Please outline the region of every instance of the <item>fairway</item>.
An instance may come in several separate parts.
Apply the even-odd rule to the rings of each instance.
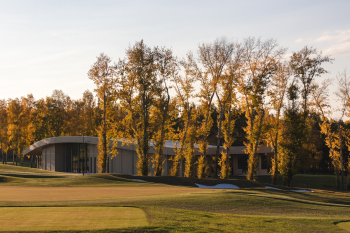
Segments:
[[[146,196],[157,196],[169,194],[193,193],[198,192],[204,192],[206,191],[196,188],[166,186],[162,187],[88,187],[32,187],[10,186],[1,186],[1,201],[57,201],[74,200],[107,199],[122,198]]]
[[[256,182],[250,182],[240,178],[225,181],[237,185],[240,189],[202,189],[194,187],[199,180],[192,180],[181,177],[147,177],[127,176],[115,174],[98,174],[86,176],[63,176],[57,177],[55,173],[42,175],[41,170],[5,165],[0,165],[0,169],[3,173],[0,178],[0,231],[51,232],[55,231],[72,232],[78,231],[89,232],[228,232],[288,232],[293,233],[298,232],[337,233],[348,232],[350,227],[350,193],[328,190],[314,189],[323,187],[319,185],[321,179],[334,178],[329,176],[316,176],[300,175],[296,176],[298,186],[315,191],[310,193],[296,192],[291,192],[281,186],[277,186],[277,190],[263,188],[270,183],[260,184]],[[223,183],[214,179],[200,180],[200,184],[213,185]],[[149,182],[138,182],[133,179],[147,180]],[[330,180],[326,185],[329,187],[335,181]]]
[[[350,232],[350,221],[344,221],[346,222],[341,222],[337,224],[337,226],[349,232]]]
[[[133,227],[144,227],[148,225],[146,216],[143,210],[137,208],[127,207],[2,207],[0,210],[0,231],[48,231],[71,230],[87,230],[110,229]]]

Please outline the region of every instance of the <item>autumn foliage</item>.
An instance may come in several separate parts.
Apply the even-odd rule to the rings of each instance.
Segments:
[[[19,161],[23,161],[21,154],[24,149],[34,142],[49,137],[77,135],[99,136],[99,145],[98,166],[100,172],[108,172],[108,155],[118,156],[117,144],[108,145],[111,138],[116,141],[122,139],[123,143],[135,145],[138,156],[137,165],[137,174],[144,176],[150,175],[159,176],[163,175],[165,142],[172,141],[176,153],[171,159],[170,175],[203,178],[210,176],[226,179],[233,175],[233,160],[229,151],[232,145],[245,145],[248,165],[245,176],[251,181],[257,173],[259,161],[258,149],[262,144],[270,146],[273,152],[268,161],[273,182],[276,185],[278,175],[282,175],[285,185],[291,186],[294,173],[319,170],[324,166],[326,171],[334,171],[339,189],[344,187],[342,179],[349,170],[349,123],[342,118],[350,115],[350,83],[347,72],[340,73],[336,78],[338,87],[337,95],[341,118],[333,117],[328,91],[331,81],[319,82],[319,78],[328,72],[322,66],[333,61],[314,48],[307,46],[288,57],[285,49],[272,39],[264,40],[249,37],[240,42],[232,42],[224,39],[216,40],[212,43],[200,44],[196,52],[189,52],[183,60],[175,57],[171,49],[160,47],[148,47],[142,39],[129,47],[123,57],[113,63],[110,57],[104,54],[100,54],[88,72],[88,77],[95,85],[94,94],[87,90],[79,100],[74,100],[59,90],[54,90],[51,96],[37,100],[31,95],[17,99],[0,100],[0,146],[4,162],[7,151],[17,155]],[[208,156],[207,151],[209,145],[216,146],[216,154]],[[149,152],[154,147],[154,154]]]

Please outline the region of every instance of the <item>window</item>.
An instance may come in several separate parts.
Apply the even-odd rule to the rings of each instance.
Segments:
[[[264,154],[261,154],[261,169],[268,169],[269,167],[269,165],[268,156]]]
[[[238,169],[242,169],[243,174],[246,170],[247,171],[248,166],[247,162],[248,156],[246,155],[238,155]]]

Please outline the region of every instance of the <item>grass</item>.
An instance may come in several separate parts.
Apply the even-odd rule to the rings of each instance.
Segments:
[[[205,180],[191,179],[180,177],[142,177],[112,174],[81,176],[69,176],[62,174],[50,176],[34,169],[30,176],[23,175],[23,171],[19,167],[16,173],[6,174],[2,172],[4,167],[0,164],[0,188],[1,192],[0,207],[14,210],[18,207],[26,212],[33,208],[54,209],[62,209],[69,212],[70,208],[89,208],[83,213],[95,212],[93,208],[107,209],[109,208],[132,207],[142,212],[147,218],[148,225],[139,226],[135,225],[130,225],[120,228],[113,226],[100,226],[93,229],[85,228],[93,219],[79,226],[78,222],[83,220],[73,218],[81,214],[72,215],[70,219],[74,220],[77,228],[71,230],[84,232],[92,230],[92,232],[345,232],[350,231],[350,193],[335,191],[331,185],[334,181],[334,176],[297,175],[294,180],[294,184],[299,188],[307,188],[315,191],[311,193],[301,193],[288,191],[286,187],[278,186],[281,190],[264,189],[264,185],[270,185],[269,177],[257,177],[257,182],[249,182],[239,177],[225,181],[210,179]],[[194,183],[199,183],[210,185],[223,182],[234,184],[242,188],[233,190],[196,189]],[[63,229],[43,228],[41,230],[70,232],[68,228]],[[14,224],[16,214],[12,219],[7,220],[7,224]],[[22,229],[37,231],[36,227],[30,227]],[[141,179],[149,182],[138,182],[131,179]],[[7,170],[12,167],[5,165]],[[113,223],[114,219],[107,222]],[[321,186],[324,182],[327,186]]]
[[[141,209],[128,207],[2,207],[0,210],[0,231],[24,231],[29,229],[32,231],[60,231],[109,229],[113,229],[133,227],[144,227],[148,225],[146,214]]]
[[[0,163],[0,173],[11,173],[15,172],[20,173],[25,173],[48,174],[52,174],[56,176],[63,175],[67,176],[67,173],[65,173],[50,171],[33,168],[22,166],[16,166],[11,163],[13,162],[5,164]]]
[[[346,230],[346,231],[350,232],[350,221],[343,221],[336,224],[336,225],[342,229]]]
[[[331,190],[335,190],[337,189],[336,184],[336,179],[335,175],[311,175],[297,174],[293,176],[292,185],[295,187],[303,188],[320,189]],[[258,176],[260,177],[256,177],[256,181],[263,183],[271,184],[272,183],[271,176]],[[279,176],[277,181],[277,185],[282,186],[283,186],[283,181],[281,176]],[[344,184],[347,184],[347,178],[348,177],[344,176]]]

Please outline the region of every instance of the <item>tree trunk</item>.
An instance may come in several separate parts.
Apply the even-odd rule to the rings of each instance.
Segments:
[[[106,118],[105,120],[106,114],[106,94],[104,90],[103,105],[104,105],[103,114],[103,145],[104,151],[103,158],[103,162],[105,166],[101,166],[103,167],[103,169],[102,173],[108,173],[108,160],[107,155],[108,157],[107,151],[107,147],[106,130]]]
[[[259,143],[260,133],[261,133],[262,123],[264,115],[264,113],[262,113],[262,115],[260,117],[259,122],[259,126],[257,136],[257,138],[255,142],[254,149],[253,159],[251,160],[252,162],[250,163],[253,163],[248,165],[251,167],[251,170],[248,175],[248,180],[253,180],[254,172],[255,168],[254,167],[254,162],[256,158],[257,154],[258,147]]]
[[[146,94],[147,93],[143,92],[143,103],[142,107],[143,111],[143,147],[142,151],[143,157],[143,176],[147,176],[148,174],[148,134],[147,130],[148,124],[147,110],[146,101]]]
[[[275,185],[277,185],[277,174],[278,166],[277,159],[278,153],[277,148],[276,144],[277,146],[277,140],[276,138],[276,143],[274,147],[274,166],[273,170],[274,168],[274,173],[272,177],[273,183]]]
[[[162,168],[163,152],[164,145],[165,129],[166,116],[167,114],[170,100],[170,96],[168,93],[168,96],[164,112],[163,111],[163,116],[161,128],[161,139],[160,137],[161,144],[159,147],[158,156],[159,156],[158,160],[160,160],[155,162],[157,163],[156,165],[154,173],[155,176],[161,176],[162,172]]]
[[[228,123],[228,128],[227,130],[228,134],[227,139],[228,143],[230,142],[231,124],[231,115],[232,111],[231,110],[231,106],[229,109],[229,114],[228,118],[229,116]],[[226,166],[228,170],[229,167],[229,161],[230,153],[229,155],[230,150],[230,146],[232,145],[227,144],[226,157],[227,155],[226,162]],[[229,176],[229,171],[227,171],[228,173]],[[233,166],[232,169],[233,171]]]
[[[215,94],[215,92],[213,92],[213,93],[208,104],[208,111],[206,115],[204,127],[206,130],[207,126],[210,113],[210,108],[212,101],[213,98]],[[205,156],[204,160],[206,160],[206,156],[207,148],[205,148],[205,150],[203,154]],[[203,140],[206,141],[207,139],[207,137],[203,137]]]
[[[340,142],[340,155],[341,171],[341,190],[344,190],[344,176],[343,161],[343,157],[342,142],[342,138],[341,129],[340,120],[338,123],[339,138]]]
[[[218,130],[217,141],[217,145],[215,161],[215,171],[214,178],[216,179],[218,176],[218,161],[220,149],[220,144],[221,130],[222,126],[223,114],[225,110],[225,104],[223,108],[219,97],[217,93],[216,93],[218,100],[220,104],[220,114]]]
[[[187,133],[188,128],[190,124],[192,111],[192,105],[189,110],[187,118],[187,122],[184,135],[182,139],[182,141],[180,145],[180,149],[179,153],[175,155],[175,158],[173,164],[173,168],[172,175],[177,176],[179,176],[179,167],[181,163],[182,165],[182,152],[184,144],[185,144]]]

